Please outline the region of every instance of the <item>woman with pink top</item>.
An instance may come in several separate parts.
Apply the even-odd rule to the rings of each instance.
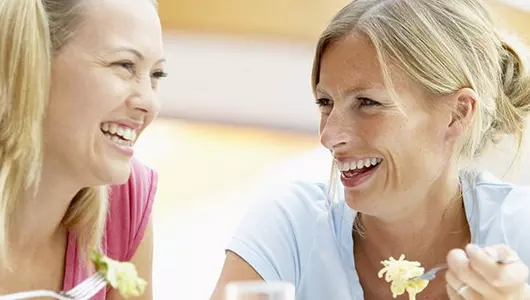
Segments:
[[[152,268],[152,246],[151,209],[157,182],[156,173],[133,159],[133,146],[138,136],[156,117],[159,107],[155,94],[159,78],[164,77],[161,27],[154,0],[1,0],[0,5],[0,294],[40,289],[60,291],[70,289],[94,272],[86,259],[91,249],[97,248],[113,259],[132,262],[143,279],[150,283]],[[93,299],[121,299],[113,289],[99,292]],[[152,299],[152,292],[148,286],[141,299]]]

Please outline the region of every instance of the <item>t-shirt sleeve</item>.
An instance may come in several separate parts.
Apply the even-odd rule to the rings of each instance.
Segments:
[[[259,193],[241,222],[227,248],[242,258],[266,281],[287,281],[297,285],[308,255],[313,245],[318,217],[325,211],[325,195],[323,186],[315,183],[307,183],[296,182],[288,184],[284,183],[270,185]]]
[[[156,172],[144,165],[134,157],[131,162],[131,174],[129,180],[124,184],[111,186],[109,201],[109,211],[107,223],[106,238],[107,252],[110,257],[124,261],[131,260],[143,239],[152,211],[153,204],[157,188],[158,177]]]

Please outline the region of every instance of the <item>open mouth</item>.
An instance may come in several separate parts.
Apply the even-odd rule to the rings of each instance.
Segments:
[[[136,139],[137,135],[136,131],[130,128],[114,123],[106,122],[101,124],[100,128],[105,137],[117,144],[123,146],[127,146],[132,147]]]
[[[356,161],[346,162],[348,163],[342,163],[339,167],[343,176],[346,178],[352,179],[356,177],[367,173],[379,166],[382,161],[382,158],[377,158],[368,158]]]

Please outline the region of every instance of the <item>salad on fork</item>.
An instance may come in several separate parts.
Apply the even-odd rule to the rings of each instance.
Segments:
[[[409,300],[416,300],[416,295],[423,291],[429,285],[429,280],[416,278],[424,273],[424,269],[419,262],[406,260],[403,254],[397,260],[391,256],[388,261],[387,259],[381,262],[384,267],[379,271],[378,276],[380,279],[384,276],[386,281],[391,283],[390,288],[394,298],[407,292],[409,295]]]
[[[137,297],[143,294],[147,285],[146,281],[139,277],[136,267],[130,262],[121,262],[110,258],[95,250],[92,250],[91,260],[94,265],[97,272],[103,275],[106,280],[111,287],[118,290],[121,295],[125,298],[133,296]]]

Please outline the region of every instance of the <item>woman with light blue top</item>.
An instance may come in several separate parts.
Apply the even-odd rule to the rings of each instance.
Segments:
[[[521,146],[525,120],[530,111],[530,76],[524,51],[497,31],[483,0],[434,1],[430,0],[357,0],[351,2],[336,15],[320,37],[313,66],[312,86],[321,114],[320,130],[321,142],[331,153],[334,163],[331,184],[305,181],[266,187],[245,217],[228,246],[226,260],[212,299],[223,299],[223,288],[228,282],[244,280],[287,281],[294,283],[297,299],[311,300],[374,299],[392,299],[389,283],[377,276],[384,260],[404,254],[407,260],[419,262],[427,269],[447,262],[449,268],[431,281],[416,299],[530,299],[527,270],[530,263],[530,189],[504,183],[489,173],[462,168],[464,164],[478,157],[488,145],[504,135],[514,135]],[[513,259],[510,264],[498,264],[496,259]]]

